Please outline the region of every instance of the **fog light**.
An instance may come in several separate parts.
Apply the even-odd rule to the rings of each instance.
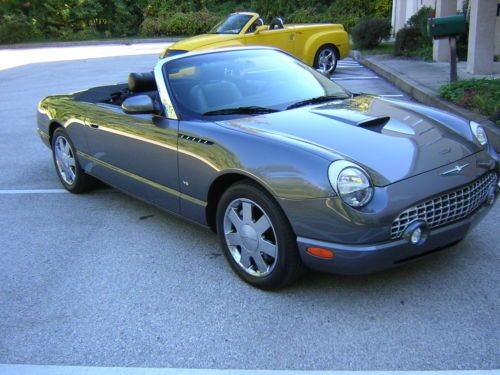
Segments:
[[[422,237],[422,231],[420,227],[416,229],[412,232],[410,239],[410,242],[413,244],[418,244],[420,241]]]
[[[429,234],[429,229],[427,223],[423,220],[418,220],[411,223],[406,229],[403,234],[403,238],[410,242],[413,245],[419,245],[423,244],[426,240]]]

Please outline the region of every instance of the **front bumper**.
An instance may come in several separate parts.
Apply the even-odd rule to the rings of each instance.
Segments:
[[[431,230],[426,240],[418,245],[412,245],[407,239],[400,239],[383,243],[357,245],[343,244],[314,240],[302,237],[297,238],[298,246],[301,257],[306,266],[319,271],[338,274],[366,274],[390,268],[415,260],[449,246],[463,239],[471,228],[479,223],[493,205],[495,202],[485,203],[469,217],[454,223]],[[331,259],[320,258],[307,252],[308,247],[318,247],[334,251],[335,257]]]

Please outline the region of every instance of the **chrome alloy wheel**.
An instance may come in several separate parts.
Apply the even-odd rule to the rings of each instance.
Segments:
[[[317,68],[325,72],[326,73],[328,73],[332,72],[336,65],[336,60],[337,58],[335,52],[332,48],[325,48],[320,51],[318,58]]]
[[[278,255],[278,247],[276,234],[273,226],[268,216],[261,207],[254,202],[248,199],[239,198],[234,200],[228,205],[224,215],[224,236],[231,255],[236,263],[247,273],[256,277],[262,277],[266,276],[272,272],[276,264]]]
[[[66,138],[60,135],[56,140],[55,145],[55,155],[56,163],[59,174],[66,184],[72,185],[75,181],[76,175],[76,165],[75,156],[70,144]]]

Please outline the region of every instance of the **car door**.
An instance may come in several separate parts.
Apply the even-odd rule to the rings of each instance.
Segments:
[[[244,40],[246,45],[257,45],[270,46],[278,48],[287,52],[291,54],[295,54],[294,41],[294,33],[289,29],[286,28],[284,29],[266,30],[245,34]]]
[[[90,173],[109,184],[173,212],[179,212],[179,186],[177,164],[177,151],[178,121],[155,115],[133,115],[125,114],[120,107],[109,105],[98,105],[86,118],[91,131],[88,140],[92,163]]]

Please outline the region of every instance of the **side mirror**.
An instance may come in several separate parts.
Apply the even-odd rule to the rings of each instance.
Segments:
[[[130,97],[124,100],[121,106],[124,112],[128,114],[158,114],[159,110],[155,104],[154,100],[150,96],[146,95],[135,95],[137,96]]]
[[[262,26],[257,26],[255,30],[255,34],[258,34],[263,31],[266,31],[270,28],[266,25],[260,25]]]

